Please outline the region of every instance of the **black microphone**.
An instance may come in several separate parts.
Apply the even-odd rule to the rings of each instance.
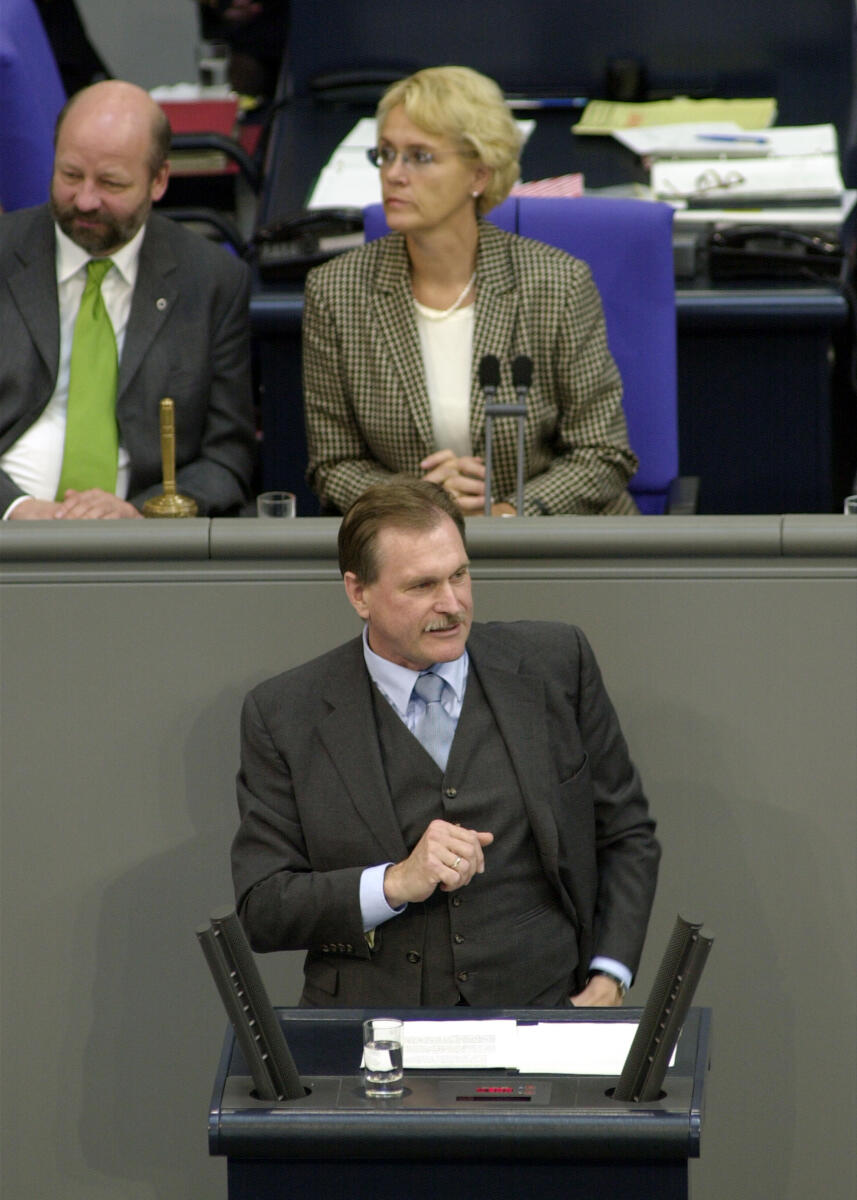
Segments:
[[[519,403],[523,403],[526,398],[526,393],[532,384],[533,364],[531,357],[524,355],[517,355],[513,361],[512,366],[512,377]]]
[[[500,363],[498,357],[492,354],[487,354],[482,357],[479,366],[479,384],[485,395],[486,402],[493,402],[500,383]]]
[[[500,382],[500,362],[496,355],[487,354],[482,357],[479,366],[479,381],[485,401],[485,516],[491,516],[492,501],[491,496],[492,468],[493,415],[496,409],[495,401]]]

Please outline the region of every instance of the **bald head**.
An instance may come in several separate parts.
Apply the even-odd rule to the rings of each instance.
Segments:
[[[54,135],[54,147],[58,144],[61,131],[68,118],[74,113],[76,120],[84,122],[92,128],[94,135],[97,131],[127,133],[135,136],[146,134],[149,143],[146,157],[151,175],[156,175],[166,162],[171,140],[171,130],[165,114],[158,104],[139,86],[121,80],[106,80],[82,89],[70,97],[57,117]]]
[[[127,82],[111,80],[98,83],[75,94],[62,110],[56,124],[54,169],[51,187],[51,205],[55,219],[64,233],[93,256],[109,255],[132,239],[146,220],[153,202],[162,197],[167,185],[170,127],[163,112],[143,89]]]

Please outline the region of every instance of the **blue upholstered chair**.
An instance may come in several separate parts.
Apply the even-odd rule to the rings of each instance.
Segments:
[[[508,199],[487,217],[504,229],[557,246],[588,263],[603,300],[609,345],[623,378],[625,410],[631,442],[641,464],[629,487],[641,512],[650,515],[695,512],[697,480],[678,478],[678,433],[675,295],[672,247],[672,210],[668,205],[638,200],[600,197],[550,198],[521,197]],[[366,241],[388,232],[380,204],[364,210]]]
[[[0,4],[0,207],[8,211],[45,202],[48,198],[53,158],[53,132],[55,120],[66,98],[55,59],[33,0],[3,0]]]
[[[589,196],[573,199],[519,197],[517,233],[560,247],[589,265],[603,302],[609,345],[624,382],[623,401],[631,444],[641,463],[629,489],[643,514],[694,511],[696,481],[678,479],[678,432],[675,294],[672,242],[673,211],[669,205],[640,200]]]

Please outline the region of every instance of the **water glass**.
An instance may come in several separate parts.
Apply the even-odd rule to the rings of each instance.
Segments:
[[[296,514],[296,498],[293,493],[284,491],[273,491],[260,494],[257,498],[257,515],[261,518],[294,518]]]
[[[403,1095],[403,1067],[402,1020],[387,1018],[371,1018],[363,1023],[364,1073],[365,1094],[371,1098],[384,1098],[397,1097]]]

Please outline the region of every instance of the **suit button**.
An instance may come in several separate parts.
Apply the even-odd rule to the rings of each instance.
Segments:
[[[459,933],[455,934],[453,939],[456,944],[460,944],[464,942],[465,938]]]
[[[406,957],[408,962],[415,964],[419,963],[421,960],[421,955],[416,951],[412,950],[406,953]]]
[[[345,952],[345,948],[344,944],[340,943],[339,943],[336,948],[340,953],[344,953]]]
[[[465,982],[469,979],[469,975],[467,971],[461,971],[457,973],[456,978],[459,982]]]
[[[321,950],[323,953],[327,953],[329,949],[329,947],[325,944],[326,945],[322,945]]]
[[[457,790],[454,786],[450,786],[445,789],[445,794],[447,798],[451,799],[456,798],[457,794]]]
[[[452,897],[451,903],[454,907],[458,907],[461,905],[462,901],[461,897],[457,894]]]
[[[352,953],[353,952],[353,948],[351,944],[347,944],[345,948],[348,953]]]

